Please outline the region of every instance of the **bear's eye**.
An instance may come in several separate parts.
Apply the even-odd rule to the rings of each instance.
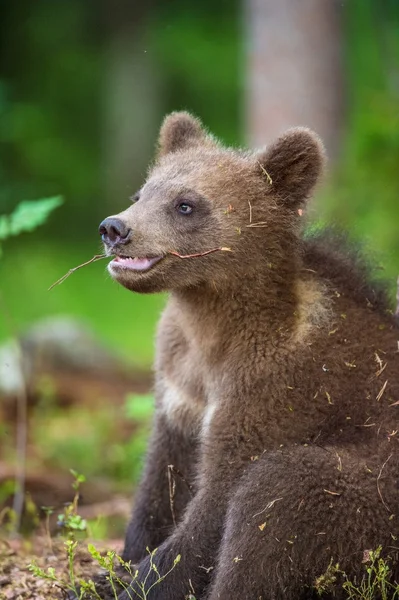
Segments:
[[[184,215],[188,215],[192,213],[193,211],[193,207],[189,204],[186,202],[182,202],[178,204],[177,208],[178,212]]]
[[[133,196],[130,197],[130,200],[132,204],[134,204],[139,201],[140,196],[140,192],[136,192]]]

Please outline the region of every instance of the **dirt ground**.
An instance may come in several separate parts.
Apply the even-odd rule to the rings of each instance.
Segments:
[[[28,565],[33,562],[46,571],[50,567],[54,568],[59,581],[70,582],[68,562],[64,539],[50,539],[39,535],[29,541],[23,540],[0,540],[0,600],[65,600],[67,596],[66,586],[39,578],[29,570]],[[87,549],[88,541],[79,542],[74,563],[74,570],[77,578],[91,579],[102,572],[99,566],[92,558]],[[108,543],[95,543],[96,548],[100,551],[114,550],[118,552],[122,550],[123,540],[114,540]]]

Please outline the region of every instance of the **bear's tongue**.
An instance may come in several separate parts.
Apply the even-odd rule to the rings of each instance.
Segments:
[[[159,261],[162,257],[147,258],[143,258],[135,257],[134,258],[128,257],[116,256],[112,261],[112,265],[122,268],[140,271],[146,270],[152,267],[155,263]]]

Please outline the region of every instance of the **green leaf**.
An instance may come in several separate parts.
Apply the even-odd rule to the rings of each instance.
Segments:
[[[52,211],[63,203],[62,197],[58,196],[34,201],[24,201],[19,204],[11,215],[4,215],[0,217],[0,240],[4,240],[11,236],[14,236],[24,232],[33,230],[45,222]]]
[[[20,203],[10,217],[10,227],[11,235],[16,235],[24,231],[31,231],[46,221],[49,215],[53,210],[61,205],[63,201],[62,197],[58,196],[56,197],[33,201],[26,201]]]
[[[85,475],[79,473],[75,470],[74,469],[70,469],[70,472],[73,476],[75,480],[72,485],[72,487],[77,490],[80,484],[85,482],[87,480],[86,479]]]
[[[88,550],[92,557],[97,560],[102,558],[100,553],[92,543],[88,544]]]

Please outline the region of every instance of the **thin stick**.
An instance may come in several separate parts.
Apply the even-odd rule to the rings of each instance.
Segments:
[[[252,222],[252,206],[249,200],[248,199],[249,211],[249,224],[253,223]]]
[[[62,283],[72,274],[79,269],[92,263],[105,258],[109,258],[113,255],[107,255],[103,254],[101,255],[96,255],[89,260],[71,269],[64,275],[50,286],[47,291],[49,291],[57,285]],[[172,251],[168,253],[183,259],[204,256],[217,251],[223,251],[232,252],[231,248],[219,247],[220,248],[215,248],[202,253],[199,253],[187,255],[180,255],[179,253]]]
[[[179,476],[186,486],[191,497],[193,497],[192,488],[183,475],[180,470],[173,465],[168,465],[168,475],[169,497],[170,506],[173,522],[176,527],[175,511],[174,508],[175,501],[176,487],[176,481],[175,476]]]
[[[176,487],[176,483],[174,478],[172,474],[174,466],[172,465],[168,465],[168,475],[169,495],[169,499],[171,512],[174,526],[176,527],[176,521],[175,517],[174,504]]]
[[[229,248],[223,247],[219,247],[207,251],[202,253],[198,253],[186,255],[182,255],[174,251],[170,251],[169,254],[179,257],[181,259],[185,259],[204,256],[218,251],[232,252],[233,251]]]
[[[265,175],[270,185],[272,185],[272,179],[268,172],[266,170],[260,162],[258,160],[258,163],[262,171]]]
[[[279,498],[274,499],[268,503],[264,509],[259,512],[254,514],[252,517],[253,518],[254,518],[265,512],[267,510],[273,507],[273,505],[277,502],[284,499],[281,497]]]
[[[73,273],[77,270],[101,259],[110,257],[110,256],[103,254],[101,255],[96,255],[90,259],[90,260],[75,267],[70,269],[69,271],[49,287],[48,290],[49,291],[57,285],[61,284],[64,281]]]
[[[377,479],[377,490],[381,500],[384,506],[388,512],[391,512],[390,509],[384,500],[379,486],[379,481],[381,477],[382,473],[383,470],[390,459],[391,459],[392,455],[392,453],[383,464],[379,472]]]
[[[331,495],[335,496],[339,496],[342,494],[339,492],[337,492],[326,489],[323,489],[323,491]]]
[[[388,380],[387,379],[381,389],[376,398],[377,402],[378,400],[379,402],[383,395],[388,382]]]
[[[178,476],[185,485],[191,497],[193,497],[193,493],[191,487],[189,483],[185,478],[182,473],[178,468],[173,465],[169,465],[170,471],[171,469],[172,474]]]
[[[246,225],[246,227],[255,227],[253,228],[260,227],[266,227],[268,224],[268,222],[259,222],[255,223],[251,223]]]

